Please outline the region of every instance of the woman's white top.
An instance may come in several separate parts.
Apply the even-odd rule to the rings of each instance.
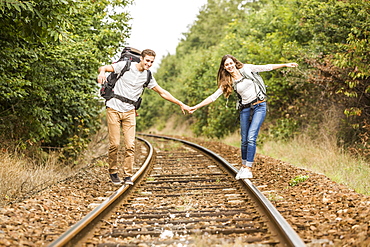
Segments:
[[[238,93],[242,98],[242,104],[247,104],[253,101],[257,98],[257,93],[256,89],[259,90],[258,86],[255,87],[255,86],[252,80],[243,77],[238,80],[233,82],[236,83],[236,90]],[[269,71],[273,70],[272,65],[268,64],[266,65],[262,65],[244,64],[243,68],[248,75],[252,76],[250,72],[260,72]],[[216,92],[209,96],[209,98],[213,101],[214,101],[223,94],[222,88],[218,88]]]

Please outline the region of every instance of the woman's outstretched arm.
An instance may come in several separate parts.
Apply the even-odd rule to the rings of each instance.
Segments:
[[[192,107],[190,107],[190,110],[188,112],[191,114],[198,109],[209,104],[213,102],[220,96],[224,93],[220,87],[216,92],[211,95],[198,104]]]

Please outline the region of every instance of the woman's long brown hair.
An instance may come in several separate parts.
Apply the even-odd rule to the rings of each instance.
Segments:
[[[236,59],[234,56],[230,55],[227,54],[222,57],[217,77],[218,87],[221,87],[226,98],[228,98],[233,91],[233,82],[231,74],[225,69],[224,64],[226,60],[226,59],[230,58],[235,62],[236,66],[237,69],[241,69],[243,67],[243,63]]]

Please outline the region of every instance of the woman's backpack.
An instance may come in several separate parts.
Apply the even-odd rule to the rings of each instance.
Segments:
[[[258,100],[266,100],[267,96],[266,86],[262,78],[259,74],[258,72],[249,72],[252,74],[250,75],[243,69],[245,68],[241,68],[239,71],[244,78],[252,80],[256,88],[257,85],[259,89],[259,90],[256,89],[257,96]]]

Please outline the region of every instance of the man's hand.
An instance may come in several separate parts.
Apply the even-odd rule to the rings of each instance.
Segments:
[[[114,72],[114,69],[112,65],[107,65],[99,67],[98,71],[99,73],[97,79],[98,83],[101,84],[105,83],[107,79],[106,78],[105,72]]]
[[[105,73],[99,73],[98,77],[97,78],[98,83],[101,84],[102,84],[107,80],[106,77]]]
[[[189,106],[185,104],[181,104],[181,109],[184,115],[187,113],[184,111],[188,111],[190,114],[190,107]]]

